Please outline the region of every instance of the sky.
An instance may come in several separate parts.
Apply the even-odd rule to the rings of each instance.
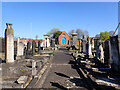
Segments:
[[[44,37],[43,35],[50,31],[50,30],[54,28],[58,28],[62,31],[66,31],[67,33],[71,30],[73,29],[75,30],[77,29],[86,30],[89,32],[89,36],[92,37],[101,32],[115,30],[117,26],[118,22],[118,2],[3,2],[2,5],[2,36],[4,37],[5,30],[6,26],[6,23],[12,23],[13,25],[12,27],[14,31],[14,36],[17,37],[26,38],[30,38],[35,39],[35,37],[37,34],[39,39],[43,39]]]

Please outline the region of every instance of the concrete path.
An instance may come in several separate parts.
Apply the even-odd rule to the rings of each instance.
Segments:
[[[84,88],[79,86],[82,86],[83,83],[82,82],[79,75],[72,65],[74,62],[72,56],[70,55],[69,54],[67,50],[64,50],[64,47],[63,50],[56,51],[56,55],[54,57],[52,61],[52,66],[49,71],[45,80],[42,86],[42,88],[57,88],[61,89],[72,88]],[[38,87],[39,89],[39,86]]]

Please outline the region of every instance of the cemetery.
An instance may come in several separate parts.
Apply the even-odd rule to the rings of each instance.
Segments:
[[[2,86],[2,88],[51,88],[68,89],[72,88],[89,89],[93,90],[94,89],[100,89],[104,90],[109,89],[120,89],[120,35],[109,36],[111,38],[104,41],[102,41],[94,37],[89,37],[88,35],[87,39],[83,34],[83,36],[79,41],[77,38],[77,33],[72,33],[72,40],[65,31],[62,32],[57,39],[53,38],[51,38],[49,34],[44,34],[44,40],[24,40],[19,37],[16,40],[14,37],[14,28],[12,28],[12,24],[10,23],[6,23],[5,36],[5,37],[2,41],[2,48],[4,48],[0,51],[4,53],[0,59],[2,68],[1,69],[2,74],[0,78],[0,82]]]

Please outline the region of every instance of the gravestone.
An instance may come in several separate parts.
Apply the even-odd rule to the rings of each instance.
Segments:
[[[95,39],[95,45],[96,55],[96,59],[99,59],[99,44],[100,46],[99,41],[98,39]]]
[[[86,53],[86,43],[87,43],[85,39],[83,39],[82,42],[82,49],[83,53]]]
[[[91,47],[93,51],[94,49],[94,39],[92,37],[91,42]]]
[[[120,45],[119,47],[120,43],[119,45],[120,42],[120,38],[119,35],[111,37],[110,36],[111,49],[112,55],[112,59],[111,66],[113,70],[118,71],[119,71],[120,67],[120,60],[119,55],[120,57],[119,52]]]
[[[50,36],[46,34],[45,36],[44,34],[45,42],[45,46],[46,48],[50,46],[49,37]]]
[[[24,54],[24,45],[21,41],[20,43],[20,38],[18,38],[17,41],[17,54],[16,59],[22,59],[22,58]]]
[[[72,41],[74,46],[76,46],[77,38],[77,33],[72,33]]]
[[[104,62],[106,65],[110,65],[112,59],[111,48],[110,40],[106,40],[104,43]]]
[[[51,39],[51,47],[55,47],[55,39]]]
[[[27,54],[25,55],[30,55],[31,53],[31,44],[28,40],[27,45]]]
[[[99,49],[99,54],[100,52],[99,56],[100,54],[99,58],[102,63],[104,63],[104,53],[102,44],[100,44]]]
[[[39,40],[38,42],[38,52],[40,52],[41,48],[41,44]]]
[[[81,47],[82,49],[81,45],[82,41],[80,40],[79,40],[79,50],[81,53]]]
[[[32,55],[36,55],[35,54],[36,42],[34,41],[32,41]]]
[[[5,31],[5,57],[6,63],[13,63],[14,61],[14,32],[12,28],[12,24],[10,23],[6,23],[7,27]]]

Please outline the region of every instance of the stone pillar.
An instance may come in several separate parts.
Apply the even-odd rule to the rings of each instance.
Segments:
[[[32,41],[32,55],[36,54],[35,53],[36,43],[35,41]]]
[[[7,27],[5,31],[5,57],[6,63],[13,63],[14,61],[14,32],[12,28],[12,24],[10,23],[6,23]]]
[[[76,46],[77,38],[77,33],[72,33],[72,43],[73,41],[72,45],[75,46]]]
[[[50,46],[49,37],[50,36],[46,34],[45,36],[44,34],[45,42],[45,46],[46,48]]]

